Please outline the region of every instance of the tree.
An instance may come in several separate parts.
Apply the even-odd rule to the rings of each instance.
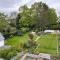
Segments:
[[[9,15],[8,19],[10,22],[11,27],[16,27],[16,18],[18,13],[16,12],[11,12],[10,17]]]
[[[20,10],[22,10],[20,14],[21,16],[20,23],[22,27],[27,27],[31,29],[32,31],[34,29],[35,31],[36,29],[40,31],[41,30],[48,29],[52,29],[53,28],[52,25],[55,24],[56,24],[57,18],[57,16],[55,10],[53,8],[49,8],[45,3],[39,2],[38,3],[34,3],[31,7],[32,8],[29,8],[25,5],[20,8]]]
[[[22,35],[21,27],[19,21],[21,17],[20,14],[18,14],[16,20],[16,34],[18,35]]]
[[[47,26],[49,29],[54,29],[54,27],[57,23],[57,19],[58,21],[57,16],[55,10],[56,9],[50,8],[48,12],[48,21],[49,19]]]
[[[21,14],[21,18],[20,21],[21,25],[25,27],[25,26],[28,27],[30,23],[30,11],[26,5],[25,5],[21,7],[22,13],[19,14]]]
[[[29,9],[25,4],[24,7],[23,5],[20,9],[23,11],[19,14],[21,15],[20,24],[22,27],[26,27],[31,29],[33,19],[32,21],[31,11],[33,10]]]
[[[43,30],[49,28],[50,29],[54,27],[50,27],[54,24],[56,24],[57,20],[57,16],[55,10],[53,8],[49,8],[45,3],[39,2],[41,3],[36,3],[33,5],[32,6],[33,12],[34,16],[33,14],[34,17],[33,18],[36,22],[36,27],[39,29]]]
[[[20,17],[21,19],[20,14],[18,14],[16,20],[16,29],[19,30],[20,29],[19,22]]]
[[[31,9],[33,10],[33,18],[35,21],[35,25],[36,29],[42,30],[46,27],[45,26],[46,23],[44,18],[46,17],[42,15],[47,14],[48,9],[49,9],[47,5],[45,3],[39,2],[40,3],[35,3],[34,6],[33,4]]]
[[[4,32],[9,26],[7,21],[6,20],[6,15],[3,14],[5,13],[0,13],[0,32]]]

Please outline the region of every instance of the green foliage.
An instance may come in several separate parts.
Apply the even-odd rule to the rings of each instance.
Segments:
[[[47,19],[49,19],[48,23],[50,23],[46,26],[50,29],[54,29],[55,27],[53,26],[57,24],[57,16],[55,11],[52,7],[51,9],[49,9],[47,18],[48,16],[49,18]]]
[[[24,34],[23,36],[15,36],[9,39],[5,40],[5,44],[8,45],[10,45],[14,47],[16,51],[20,52],[22,50],[23,46],[24,43],[27,42],[28,38],[28,34]]]
[[[6,49],[0,49],[0,57],[5,59],[8,60],[9,60],[15,56],[16,56],[17,52],[14,48],[10,48]]]
[[[29,30],[30,29],[26,27],[22,27],[21,29],[23,33],[27,33]]]
[[[17,49],[15,50],[19,52],[23,50],[26,51],[24,52],[28,51],[35,54],[44,53],[48,53],[52,55],[56,55],[57,53],[57,43],[55,42],[57,42],[56,38],[59,38],[55,35],[57,34],[48,34],[40,36],[40,37],[36,42],[37,46],[34,45],[29,48],[25,47],[27,48],[24,47],[23,49],[24,44],[26,43],[28,43],[28,38],[29,40],[28,35],[29,34],[24,34],[24,36],[16,36],[9,39],[5,41],[7,45],[10,45],[15,47]],[[35,39],[39,36],[34,36],[33,40],[37,40]],[[28,44],[26,44],[26,45],[27,45]],[[20,49],[19,50],[19,48],[20,48]]]
[[[48,5],[46,5],[46,3],[39,2],[38,3],[37,2],[32,5],[31,8],[29,8],[26,5],[22,6],[19,9],[20,11],[19,13],[13,12],[12,12],[10,17],[7,17],[4,13],[0,13],[0,31],[3,32],[7,33],[9,29],[10,31],[9,33],[11,32],[14,33],[12,30],[13,27],[15,30],[14,31],[16,32],[17,31],[22,29],[24,31],[24,28],[27,28],[27,31],[29,29],[29,32],[30,30],[34,30],[34,31],[37,30],[37,31],[40,31],[40,30],[45,30],[45,29],[54,29],[58,27],[59,28],[59,24],[57,25],[57,16],[55,11],[54,8],[49,8]],[[4,22],[2,23],[2,22]],[[56,25],[55,24],[56,24]],[[22,28],[23,28],[23,29]]]
[[[54,56],[58,55],[57,54],[57,45],[56,41],[57,43],[57,39],[55,39],[59,37],[55,34],[47,34],[45,35],[40,36],[40,37],[37,41],[38,46],[37,47],[33,52],[37,54],[39,54],[39,51],[41,53],[45,53],[52,54]]]
[[[49,8],[47,4],[46,6],[46,3],[41,2],[37,2],[35,3],[30,7],[32,8],[29,8],[25,5],[20,7],[19,10],[20,12],[19,13],[15,12],[12,12],[10,17],[6,16],[4,13],[0,13],[0,32],[3,32],[4,34],[13,33],[17,31],[19,34],[18,30],[22,31],[20,30],[24,31],[23,32],[32,30],[37,31],[48,29],[55,29],[59,28],[60,30],[59,25],[60,27],[60,23],[57,23],[57,16],[54,8]],[[13,28],[13,29],[12,30],[12,28]]]
[[[11,30],[16,29],[14,27],[11,27],[10,23],[9,22],[10,20],[8,18],[4,13],[0,13],[0,32],[2,32],[3,34],[10,34],[11,32],[14,32]],[[13,22],[14,22],[14,21]],[[15,31],[15,30],[14,31]]]
[[[49,8],[45,3],[39,2],[38,3],[34,3],[31,7],[32,8],[29,8],[25,5],[20,8],[20,10],[21,10],[23,11],[19,14],[21,15],[20,24],[21,26],[30,28],[32,30],[37,30],[35,29],[39,30],[42,30],[50,28],[50,29],[53,28],[55,26],[52,27],[52,24],[56,24],[57,20],[57,16],[55,10],[53,8]]]
[[[19,19],[21,18],[20,15],[21,14],[18,14],[16,20],[16,28],[18,31],[20,27],[19,24]]]
[[[0,32],[4,32],[2,31],[4,30],[9,26],[5,18],[6,18],[6,14],[5,16],[4,13],[0,13]]]
[[[15,11],[11,12],[9,17],[8,18],[9,23],[10,21],[10,26],[12,27],[16,27],[16,22],[17,12],[13,12]]]

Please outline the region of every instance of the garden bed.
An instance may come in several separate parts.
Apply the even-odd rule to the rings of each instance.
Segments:
[[[37,45],[36,49],[34,49],[31,51],[35,54],[44,53],[50,54],[54,56],[58,55],[57,54],[57,38],[56,40],[57,36],[56,34],[47,34],[45,35],[41,35],[39,39],[36,41],[38,45]],[[14,46],[19,53],[21,51],[24,50],[24,48],[22,49],[23,44],[28,41],[29,37],[28,38],[28,33],[22,36],[15,36],[7,40],[5,40],[5,44],[8,45]],[[35,41],[38,36],[35,36],[34,39]],[[28,49],[27,48],[27,50],[28,50]]]

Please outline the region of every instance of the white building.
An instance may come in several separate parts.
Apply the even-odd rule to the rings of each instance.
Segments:
[[[54,34],[59,33],[60,35],[60,31],[58,30],[45,30],[44,33],[50,33]]]
[[[43,32],[48,33],[54,33],[56,31],[52,30],[46,30]]]
[[[0,35],[0,47],[4,46],[4,39],[5,39],[2,34],[1,32]]]

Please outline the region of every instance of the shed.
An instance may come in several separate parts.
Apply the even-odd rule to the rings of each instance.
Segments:
[[[0,31],[0,47],[4,46],[4,39],[5,39],[2,33]]]
[[[60,34],[60,31],[58,30],[45,30],[44,33],[47,33],[58,34],[56,33]]]
[[[54,33],[56,31],[52,30],[46,30],[43,32],[48,33]]]

